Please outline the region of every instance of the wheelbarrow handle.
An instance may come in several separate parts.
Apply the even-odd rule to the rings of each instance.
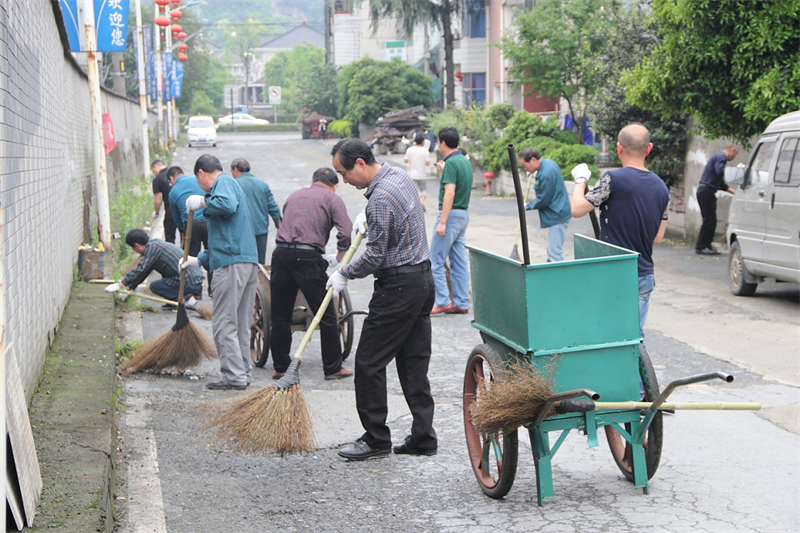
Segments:
[[[591,411],[596,410],[643,410],[652,408],[655,402],[637,402],[633,401],[623,402],[596,402],[589,400],[577,399],[570,399],[559,402],[556,406],[556,412],[560,414]],[[762,406],[756,402],[665,402],[658,406],[658,410],[760,410]]]

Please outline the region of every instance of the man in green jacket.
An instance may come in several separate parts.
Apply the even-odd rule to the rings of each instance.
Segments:
[[[270,215],[274,221],[276,228],[280,228],[281,216],[280,208],[274,198],[271,189],[267,184],[250,173],[251,168],[249,162],[242,158],[237,158],[231,162],[231,175],[242,188],[247,198],[255,233],[257,248],[257,258],[260,263],[266,264],[266,255]]]
[[[542,158],[538,151],[532,148],[525,148],[519,154],[519,163],[527,173],[537,173],[534,189],[537,198],[525,205],[527,210],[539,210],[541,228],[548,230],[547,262],[563,261],[563,244],[568,223],[571,218],[570,202],[559,166],[554,161]]]
[[[181,268],[191,268],[200,264],[207,270],[213,271],[212,290],[214,297],[212,321],[213,336],[220,358],[221,380],[205,384],[209,388],[215,390],[244,390],[251,381],[251,361],[249,348],[250,330],[257,279],[257,251],[248,202],[242,189],[233,178],[224,173],[220,162],[215,156],[204,154],[195,163],[194,173],[201,189],[206,192],[205,196],[191,195],[186,200],[186,210],[192,212],[205,207],[204,216],[207,222],[209,249],[181,263]]]

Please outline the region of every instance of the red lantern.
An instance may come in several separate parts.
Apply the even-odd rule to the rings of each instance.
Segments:
[[[188,57],[185,53],[182,52],[178,54],[178,60],[183,62],[187,61]]]
[[[188,47],[188,45],[182,42],[177,45],[177,47],[180,52],[185,52]]]
[[[184,32],[182,31],[178,33],[177,36],[180,40],[184,40],[187,36],[188,35]]]
[[[155,23],[159,26],[164,27],[169,26],[171,21],[170,21],[169,17],[161,15],[155,18]]]
[[[463,80],[463,73],[460,71],[458,71],[454,73],[454,77],[460,82],[464,81]]]
[[[161,7],[165,7],[170,4],[170,0],[154,0],[157,5]]]
[[[178,4],[179,4],[181,0],[171,0],[172,3],[176,8]]]
[[[173,34],[177,34],[181,32],[182,31],[182,27],[178,24],[173,24],[171,28],[171,30]]]
[[[182,11],[178,9],[177,9],[170,11],[170,16],[177,21],[182,15]]]

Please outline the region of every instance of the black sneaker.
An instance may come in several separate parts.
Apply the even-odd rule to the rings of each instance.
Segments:
[[[703,255],[720,255],[720,252],[717,251],[711,248],[705,248],[701,249],[696,249],[696,254]]]
[[[410,445],[411,437],[410,435],[405,438],[404,443],[393,447],[394,454],[404,454],[413,455],[428,456],[432,456],[437,454],[437,448],[420,449],[420,448],[413,447]]]

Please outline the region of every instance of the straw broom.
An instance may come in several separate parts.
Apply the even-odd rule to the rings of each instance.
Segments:
[[[186,271],[181,269],[178,299],[178,309],[176,323],[170,330],[150,341],[141,348],[133,353],[132,358],[123,369],[128,373],[143,370],[152,370],[159,371],[172,366],[180,371],[198,364],[204,359],[212,359],[218,357],[214,344],[196,327],[189,321],[183,299]],[[189,251],[190,239],[193,222],[193,213],[190,211],[187,224],[183,261],[187,260]]]
[[[178,302],[144,293],[131,291],[125,291],[121,290],[117,293],[133,297],[136,297],[156,302],[178,306]],[[211,320],[213,312],[211,308],[205,307],[195,307],[193,310],[199,314],[204,320]]]
[[[475,400],[470,406],[470,420],[472,425],[479,434],[490,435],[502,432],[510,432],[534,421],[538,411],[553,393],[552,380],[552,369],[545,375],[537,368],[522,361],[513,361],[504,368],[493,370],[495,378],[488,386],[483,385]],[[654,403],[637,401],[617,402],[600,402],[583,400],[565,400],[557,403],[548,414],[548,417],[563,413],[599,410],[638,410],[649,409]],[[705,403],[683,402],[664,402],[657,408],[661,410],[757,410],[761,408],[760,403],[737,402],[709,402]]]
[[[300,387],[299,368],[304,350],[322,318],[333,296],[332,286],[328,291],[296,351],[293,359],[284,376],[273,384],[232,400],[212,403],[210,419],[202,428],[216,430],[216,439],[225,443],[237,452],[264,453],[272,452],[282,454],[309,451],[316,448],[311,419],[306,402]],[[363,237],[358,231],[356,236],[341,263],[344,267],[350,262]]]

